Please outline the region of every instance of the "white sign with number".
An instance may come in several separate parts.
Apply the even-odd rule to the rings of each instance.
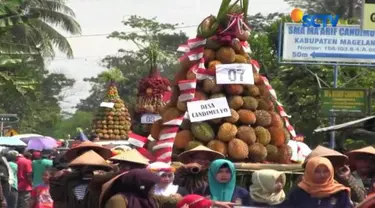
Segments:
[[[141,117],[141,123],[144,124],[151,124],[160,119],[161,119],[161,116],[157,114],[143,114]]]
[[[231,112],[226,98],[224,97],[219,97],[221,98],[216,98],[207,100],[203,100],[187,102],[187,107],[190,121],[193,122],[197,122],[214,119],[218,118],[229,117],[231,116]]]
[[[251,64],[221,64],[216,66],[216,80],[217,84],[254,84],[254,77],[253,73],[252,66]]]
[[[114,103],[112,102],[102,102],[101,104],[100,102],[100,107],[113,108],[114,107]]]

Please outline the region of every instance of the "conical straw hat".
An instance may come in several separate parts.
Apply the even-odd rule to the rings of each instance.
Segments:
[[[319,145],[314,149],[313,149],[311,153],[307,156],[303,164],[301,165],[304,167],[309,159],[316,156],[325,157],[329,159],[332,163],[341,164],[343,165],[344,164],[348,161],[348,157],[345,155],[339,152],[329,148]]]
[[[185,151],[178,155],[178,159],[183,163],[189,163],[193,154],[198,153],[203,153],[207,154],[208,159],[212,161],[217,159],[221,159],[225,158],[225,156],[219,152],[212,150],[202,145],[200,145],[190,150]]]
[[[114,161],[124,161],[129,162],[146,165],[149,165],[149,160],[146,158],[136,150],[134,149],[123,152],[113,157],[109,158],[109,160]]]
[[[80,151],[90,150],[94,150],[96,152],[102,157],[106,160],[112,156],[112,151],[108,148],[102,147],[102,146],[90,141],[85,141],[70,149],[65,153],[65,157],[68,161],[72,161],[74,158],[78,156]]]
[[[355,165],[355,161],[357,156],[360,155],[366,156],[367,155],[369,159],[374,158],[375,156],[375,148],[372,146],[369,146],[355,150],[353,150],[349,152],[346,154],[349,158],[349,164],[352,171],[354,171],[356,169]]]
[[[107,169],[112,169],[112,166],[103,159],[99,154],[92,150],[90,150],[86,152],[72,160],[68,165],[69,167],[84,166],[90,166],[103,167]]]

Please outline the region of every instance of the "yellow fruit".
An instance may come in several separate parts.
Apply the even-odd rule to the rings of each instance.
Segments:
[[[249,125],[254,124],[256,121],[256,117],[255,115],[252,111],[244,109],[241,109],[237,111],[239,115],[239,119],[241,123]]]
[[[222,153],[223,155],[227,155],[227,144],[219,140],[214,140],[210,141],[207,145],[207,147],[215,151]]]
[[[231,117],[228,117],[224,119],[226,121],[230,123],[234,123],[233,124],[237,122],[239,119],[239,115],[234,109],[230,109],[231,111]]]
[[[179,117],[181,114],[181,112],[176,108],[169,108],[163,112],[162,116],[163,122],[167,122],[174,119]]]
[[[209,62],[207,70],[211,72],[216,72],[216,66],[222,64],[220,61],[215,60],[210,62]]]
[[[248,60],[242,55],[236,54],[235,57],[235,61],[233,62],[238,63],[247,63]]]
[[[254,129],[257,140],[257,142],[263,145],[265,145],[269,144],[271,140],[271,136],[269,131],[266,128],[259,126]]]
[[[256,125],[266,127],[270,126],[270,125],[272,121],[271,115],[266,111],[264,110],[257,110],[256,112],[255,110],[256,121]]]
[[[228,142],[234,138],[237,133],[237,127],[234,125],[228,122],[224,122],[219,128],[217,136],[218,139],[224,142]]]
[[[254,111],[257,109],[258,105],[258,100],[256,98],[249,96],[245,96],[241,99],[243,99],[243,108],[248,109]]]
[[[237,109],[241,108],[244,103],[244,101],[241,96],[233,96],[229,98],[229,102],[228,103],[230,108],[237,110]]]
[[[236,138],[233,138],[228,144],[228,155],[232,158],[238,160],[242,160],[248,158],[249,153],[249,149],[247,144],[241,140]]]
[[[225,64],[229,64],[234,62],[235,60],[235,55],[236,55],[234,50],[230,47],[221,47],[216,53],[216,59]]]
[[[254,129],[252,127],[244,125],[239,127],[238,130],[236,137],[241,140],[250,145],[256,142],[256,137]]]

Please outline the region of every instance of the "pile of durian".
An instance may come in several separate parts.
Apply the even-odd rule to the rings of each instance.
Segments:
[[[287,144],[290,138],[290,134],[285,127],[284,121],[275,109],[273,100],[260,74],[253,67],[254,81],[254,85],[231,84],[223,85],[217,84],[215,78],[211,79],[197,80],[197,85],[195,94],[195,98],[199,100],[204,100],[222,97],[226,97],[231,113],[231,117],[215,119],[196,123],[192,123],[187,119],[184,120],[175,139],[174,146],[174,153],[178,154],[183,151],[191,149],[202,144],[227,156],[233,161],[256,162],[290,163],[291,149]],[[240,33],[233,32],[232,40],[224,42],[212,37],[216,34],[207,37],[207,41],[204,51],[205,66],[207,70],[215,71],[218,64],[231,64],[236,63],[251,64],[251,58],[238,43],[242,40],[247,40],[250,32],[247,28],[240,28],[244,31]],[[154,138],[159,138],[160,131],[166,127],[161,124],[170,120],[184,115],[187,110],[187,106],[186,102],[181,102],[177,99],[180,94],[178,87],[176,85],[173,89],[173,95],[171,100],[161,112],[162,119],[154,123],[151,129],[151,136]],[[196,61],[185,61],[181,65],[181,70],[176,74],[175,83],[181,80],[193,80],[197,78],[195,73],[189,69]],[[239,5],[236,5],[227,10],[227,14],[239,13],[243,11]],[[202,22],[203,26],[209,28],[215,17],[211,16],[207,18],[214,18],[211,22],[206,19]],[[225,21],[220,28],[225,28],[229,22],[224,17]]]

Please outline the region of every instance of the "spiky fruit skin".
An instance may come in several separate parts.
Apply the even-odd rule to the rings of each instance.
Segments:
[[[269,97],[263,97],[258,100],[258,104],[257,109],[259,110],[263,110],[267,111],[272,110],[274,106],[272,101],[271,101]]]
[[[186,102],[184,102],[178,101],[176,107],[179,111],[184,112],[188,111],[187,110],[187,106]]]
[[[232,158],[239,160],[242,160],[247,158],[249,153],[249,149],[247,144],[241,140],[236,138],[233,138],[228,144],[228,155]]]
[[[97,133],[101,141],[102,140],[126,140],[131,127],[131,120],[130,115],[123,100],[121,100],[118,94],[117,89],[114,83],[115,82],[111,82],[108,88],[106,97],[103,101],[114,103],[113,108],[100,107],[93,121],[92,127],[93,131]]]
[[[183,131],[179,131],[176,135],[174,143],[174,146],[177,148],[183,149],[187,147],[188,143],[193,140],[193,134],[188,130],[181,130]]]
[[[256,137],[255,132],[253,128],[249,126],[243,125],[238,128],[238,131],[236,137],[241,140],[250,145],[256,142]]]
[[[231,117],[224,118],[226,119],[224,120],[230,123],[235,124],[239,119],[239,114],[234,109],[230,109],[231,111]]]
[[[270,126],[270,125],[272,121],[271,115],[266,111],[262,110],[257,110],[256,112],[255,110],[256,121],[256,125],[264,127],[266,127]]]
[[[214,50],[210,49],[204,49],[204,60],[208,62],[215,60],[216,56],[216,52]]]
[[[278,160],[279,152],[278,147],[277,147],[274,145],[269,144],[266,146],[267,152],[267,160],[271,162],[277,162]]]
[[[285,137],[284,130],[283,128],[271,127],[267,129],[270,133],[271,137],[271,143],[276,146],[281,146],[285,144]]]
[[[290,148],[289,146],[284,144],[285,145],[283,145],[278,148],[279,152],[279,157],[278,155],[279,160],[278,162],[282,164],[290,164],[291,162],[291,157],[292,155],[290,153]]]
[[[212,94],[210,97],[210,99],[218,98],[222,97],[226,97],[225,94],[221,93],[214,93],[216,94]]]
[[[176,108],[170,107],[172,108],[168,108],[161,114],[163,122],[167,122],[174,119],[179,117],[182,113]]]
[[[269,112],[271,116],[271,125],[272,127],[283,128],[284,126],[284,122],[280,115],[279,114],[275,112],[269,111]]]
[[[243,99],[243,108],[248,109],[254,111],[257,109],[258,105],[258,100],[256,98],[249,96],[245,96],[241,99]]]
[[[290,136],[290,132],[286,129],[284,127],[283,131],[284,129],[285,143],[286,144],[288,144],[290,140],[291,134]]]
[[[212,72],[216,72],[216,66],[222,64],[221,62],[217,60],[212,60],[214,61],[209,62],[208,67],[208,71]]]
[[[241,108],[244,103],[244,101],[241,96],[233,96],[229,98],[229,102],[228,103],[230,108],[234,109],[235,110],[239,109],[240,108]]]
[[[235,59],[235,51],[230,47],[222,47],[216,52],[216,56],[217,60],[218,60],[224,64],[229,64],[234,63]]]
[[[254,97],[258,97],[260,94],[259,88],[255,85],[246,85],[245,87],[244,94],[250,96]]]
[[[227,144],[219,140],[214,140],[210,141],[207,145],[207,147],[211,149],[212,150],[222,153],[223,155],[227,155]]]
[[[253,162],[260,162],[264,161],[267,157],[267,150],[265,146],[259,143],[255,143],[249,146],[249,159]]]
[[[205,93],[209,93],[214,89],[215,89],[216,86],[217,88],[216,80],[214,79],[205,79],[203,82],[203,90]]]
[[[194,137],[198,140],[204,142],[208,142],[214,139],[215,138],[215,134],[212,128],[209,123],[204,122],[200,122],[202,123],[192,123],[191,126],[191,131]]]
[[[232,140],[235,136],[237,133],[237,127],[234,125],[228,122],[224,122],[219,128],[217,138],[222,141],[224,142],[228,142]]]
[[[244,89],[244,87],[242,85],[238,84],[231,84],[229,85],[225,85],[225,89],[228,94],[231,95],[241,95],[243,93]]]
[[[203,145],[203,143],[198,141],[190,141],[185,149],[186,150],[190,150],[201,145]]]
[[[256,121],[256,117],[254,113],[250,110],[242,109],[238,110],[237,112],[239,115],[239,119],[241,123],[249,125],[254,124]]]
[[[247,63],[247,61],[246,57],[245,57],[242,55],[237,54],[236,53],[234,62],[237,63]]]
[[[271,140],[271,136],[269,132],[266,128],[259,126],[254,129],[257,140],[257,142],[263,145],[265,145],[269,144]]]

